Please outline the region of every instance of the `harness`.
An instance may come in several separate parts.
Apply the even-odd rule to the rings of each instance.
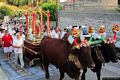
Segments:
[[[94,50],[98,59],[103,63],[105,63],[105,60],[102,54],[100,53],[102,53],[100,49],[98,48],[102,45],[101,44],[97,44],[93,46],[91,46]]]
[[[101,37],[101,39],[95,40],[94,41],[92,35],[89,40],[90,45],[93,49],[94,47],[94,50],[98,59],[104,64],[105,64],[105,60],[102,54],[100,53],[102,53],[100,49],[98,48],[102,45],[100,44],[103,43],[107,40],[105,39],[107,38]]]

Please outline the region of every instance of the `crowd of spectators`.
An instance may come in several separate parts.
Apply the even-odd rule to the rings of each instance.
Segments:
[[[23,25],[23,23],[18,20],[16,20],[12,19],[10,22],[6,23],[3,22],[0,26],[0,44],[3,50],[4,54],[4,60],[9,63],[15,63],[16,67],[17,67],[18,64],[19,66],[18,62],[18,58],[19,58],[20,64],[20,70],[24,70],[24,66],[23,53],[23,49],[24,41],[26,37],[25,29]],[[15,56],[11,56],[11,53],[15,54],[13,55]]]

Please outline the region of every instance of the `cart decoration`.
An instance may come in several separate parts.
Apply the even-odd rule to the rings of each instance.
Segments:
[[[29,64],[29,65],[33,65],[35,60],[40,61],[41,57],[40,57],[41,55],[39,53],[39,47],[41,40],[43,37],[44,26],[43,17],[44,15],[47,16],[47,22],[46,20],[47,26],[47,31],[49,34],[50,30],[50,14],[49,10],[46,12],[42,10],[39,6],[38,4],[33,10],[33,8],[27,11],[26,16],[26,34],[27,36],[25,41],[24,42],[24,58],[26,58],[28,60]]]

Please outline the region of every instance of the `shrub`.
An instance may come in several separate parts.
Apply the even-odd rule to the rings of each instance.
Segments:
[[[0,12],[0,18],[4,18],[3,17],[8,15],[12,15],[13,10],[7,6],[1,6],[0,9],[1,14]]]
[[[25,4],[25,0],[7,0],[9,4],[19,6],[21,6]]]
[[[120,4],[117,9],[120,13]]]
[[[9,2],[7,3],[13,5],[14,4],[13,0],[6,0]]]
[[[0,2],[7,2],[7,0],[0,0]]]
[[[5,18],[3,17],[9,15],[11,17],[15,16],[19,16],[19,13],[25,13],[26,10],[25,9],[21,9],[15,6],[7,5],[8,4],[4,4],[0,5],[0,19],[1,19]]]

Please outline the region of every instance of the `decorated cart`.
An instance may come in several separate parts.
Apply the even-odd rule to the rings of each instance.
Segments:
[[[39,47],[41,40],[43,37],[43,32],[44,28],[43,23],[43,15],[47,16],[47,22],[46,20],[47,26],[47,31],[50,32],[50,12],[48,11],[46,12],[42,11],[42,9],[41,8],[37,6],[35,9],[36,10],[29,10],[26,14],[26,36],[27,36],[25,41],[24,42],[24,56],[29,63],[29,65],[33,65],[35,61],[40,61],[41,54],[40,56],[39,51]]]

